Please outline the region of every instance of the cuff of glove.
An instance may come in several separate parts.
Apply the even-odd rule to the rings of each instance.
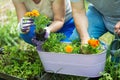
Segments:
[[[50,37],[50,31],[49,27],[45,27],[44,29],[46,30],[46,33],[44,37],[46,38],[46,39]]]
[[[20,23],[18,23],[17,28],[18,33],[23,33],[21,31],[21,27]]]

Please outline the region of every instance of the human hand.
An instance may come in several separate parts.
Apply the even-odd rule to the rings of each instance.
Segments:
[[[82,53],[89,53],[85,51],[87,51],[87,46],[89,45],[87,45],[90,38],[88,37],[89,38],[85,37],[87,38],[81,39],[81,45],[80,50],[81,48]]]
[[[120,20],[115,26],[114,30],[116,34],[117,33],[119,36],[120,34]]]
[[[39,51],[42,51],[42,43],[43,45],[44,41],[38,41],[35,36],[33,39],[32,37],[32,42],[36,47]]]
[[[87,37],[84,37],[86,38],[81,39],[81,45],[88,44],[88,40],[91,38]]]
[[[46,39],[50,37],[50,31],[49,27],[45,27],[44,29],[39,31],[39,33],[36,33],[36,39],[41,41],[45,41]]]
[[[23,17],[19,23],[18,22],[18,27],[20,32],[25,34],[29,32],[30,30],[30,26],[33,25],[34,25],[34,20],[32,18],[28,17]]]

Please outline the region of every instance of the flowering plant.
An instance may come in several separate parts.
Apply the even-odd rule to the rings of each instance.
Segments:
[[[83,45],[82,48],[82,53],[89,54],[95,53],[99,53],[103,51],[104,49],[103,45],[101,45],[99,40],[92,38],[89,40],[88,39],[88,44]]]
[[[101,45],[99,40],[95,39],[91,38],[93,39],[88,40],[88,44],[82,45],[81,47],[81,43],[80,45],[79,41],[72,41],[74,42],[67,44],[69,43],[63,43],[59,40],[64,39],[64,35],[59,33],[53,33],[49,36],[51,37],[45,41],[42,47],[43,50],[49,52],[58,52],[56,53],[60,52],[65,53],[80,54],[94,54],[101,53],[104,49],[103,45]]]
[[[35,29],[36,37],[40,39],[37,40],[39,40],[43,38],[44,37],[39,35],[44,35],[45,33],[44,27],[45,28],[49,23],[50,25],[51,20],[50,22],[50,18],[49,18],[45,15],[44,14],[40,14],[37,10],[32,10],[31,12],[27,12],[25,13],[25,17],[29,17],[33,19],[34,21],[35,27],[36,25]]]

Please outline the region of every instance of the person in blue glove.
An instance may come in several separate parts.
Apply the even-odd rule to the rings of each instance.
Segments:
[[[18,26],[20,33],[20,37],[26,42],[30,44],[33,44],[32,39],[35,35],[34,29],[35,31],[35,26],[34,22],[31,18],[27,17],[24,17],[24,14],[29,11],[32,11],[34,9],[38,10],[41,14],[44,14],[49,17],[52,21],[52,23],[45,28],[46,34],[45,33],[44,38],[48,38],[49,34],[52,32],[57,32],[62,33],[67,37],[62,41],[69,42],[70,42],[69,38],[72,33],[74,28],[75,28],[74,22],[72,16],[72,12],[70,2],[69,0],[26,0],[28,1],[24,0],[12,0],[16,10],[18,20],[19,24],[18,22]]]
[[[87,0],[90,4],[88,8],[87,12],[86,14],[85,4],[85,0],[71,0],[72,9],[73,13],[74,21],[75,21],[76,29],[75,28],[71,36],[69,37],[73,40],[81,38],[81,42],[85,45],[90,37],[98,39],[100,39],[98,38],[107,32],[109,32],[113,34],[116,33],[119,35],[120,35],[120,1],[118,0]],[[112,61],[119,62],[120,62],[120,58],[119,57],[119,61],[118,61],[117,57],[112,56]],[[88,30],[88,31],[86,30],[87,28]]]

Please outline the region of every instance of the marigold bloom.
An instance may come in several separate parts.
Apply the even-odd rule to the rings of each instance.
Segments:
[[[36,10],[32,10],[31,12],[27,12],[26,11],[25,16],[30,17],[36,17],[40,15],[38,11]]]
[[[32,16],[36,17],[40,15],[38,11],[36,10],[32,10]]]
[[[88,44],[93,47],[95,48],[95,47],[99,46],[99,40],[94,39],[90,39],[89,41],[88,39]]]
[[[31,12],[26,12],[25,15],[26,17],[30,17],[31,16]]]
[[[67,53],[71,53],[73,51],[73,47],[69,45],[68,44],[65,48],[65,50]]]

